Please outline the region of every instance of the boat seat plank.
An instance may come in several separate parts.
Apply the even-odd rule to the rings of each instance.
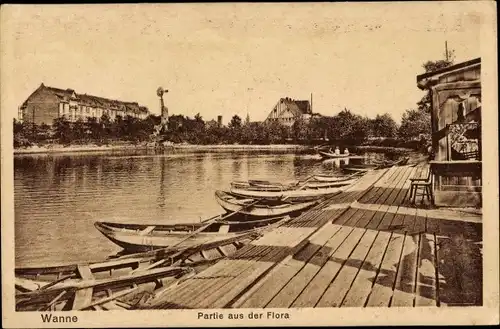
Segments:
[[[227,245],[226,245],[219,247],[219,250],[225,255],[223,256],[228,256],[233,254],[235,253],[237,249],[235,245],[231,244]]]
[[[80,289],[75,292],[72,310],[76,310],[81,309],[85,307],[91,303],[93,294],[93,288],[92,287],[88,288]],[[78,273],[83,280],[90,280],[95,279],[88,265],[77,265],[77,269]]]
[[[140,259],[134,258],[125,258],[127,259],[123,259],[108,261],[102,263],[90,264],[89,267],[93,272],[99,272],[106,271],[110,269],[125,268],[130,267],[134,268],[138,266]]]
[[[225,234],[229,233],[230,225],[221,225],[218,231],[218,233]]]
[[[156,227],[157,226],[149,226],[139,232],[138,234],[142,236],[145,235],[147,235],[153,231]]]
[[[90,288],[86,288],[77,290],[75,293],[72,310],[77,310],[85,308],[87,305],[91,304],[92,300],[93,293],[93,289],[91,286]]]
[[[94,279],[94,277],[89,266],[85,265],[77,265],[77,269],[78,273],[83,280],[90,280]]]
[[[403,246],[404,239],[404,235],[396,233],[392,233],[387,249],[375,281],[367,301],[366,306],[371,307],[388,307],[394,290],[392,288],[396,279],[396,270],[397,270]]]
[[[318,303],[316,307],[339,307],[353,282],[375,239],[377,235],[376,231],[366,230],[353,252],[348,257],[342,258],[332,257],[332,260],[342,264],[340,271],[334,280],[327,289]]]

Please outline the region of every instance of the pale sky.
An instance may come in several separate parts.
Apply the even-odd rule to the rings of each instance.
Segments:
[[[78,5],[12,6],[2,8],[3,69],[5,78],[3,106],[15,116],[18,106],[41,84],[62,88],[73,88],[76,92],[129,101],[136,101],[146,106],[154,113],[159,113],[159,103],[156,91],[159,85],[171,91],[164,97],[170,113],[192,116],[199,112],[207,121],[222,113],[226,124],[234,113],[246,118],[247,108],[252,121],[264,120],[279,98],[309,99],[313,92],[313,111],[326,115],[333,115],[346,107],[359,114],[373,117],[379,113],[390,112],[398,122],[404,110],[413,107],[423,94],[416,86],[416,75],[423,73],[422,62],[443,58],[445,41],[455,52],[457,62],[480,57],[480,17],[473,13],[474,3],[412,3],[388,4],[380,3],[250,4]]]

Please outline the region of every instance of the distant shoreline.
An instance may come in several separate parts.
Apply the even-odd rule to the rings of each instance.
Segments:
[[[77,152],[81,153],[86,152],[111,151],[118,150],[142,150],[155,149],[155,145],[145,144],[128,144],[124,145],[105,145],[101,146],[95,145],[77,145],[69,146],[55,145],[51,147],[36,147],[20,148],[14,149],[14,155],[29,154],[42,154],[65,153],[70,153]],[[283,144],[261,145],[220,144],[222,145],[205,145],[183,144],[176,145],[162,146],[159,149],[172,149],[195,150],[301,150],[308,149],[310,146]]]
[[[33,154],[77,153],[111,151],[142,150],[155,150],[154,144],[147,144],[143,143],[141,144],[107,145],[97,146],[99,145],[77,145],[65,146],[57,144],[48,147],[44,146],[40,147],[36,146],[25,148],[14,148],[14,155]],[[251,150],[288,151],[313,149],[313,147],[308,145],[290,144],[275,144],[263,145],[241,144],[218,144],[210,145],[188,144],[175,144],[158,147],[161,149],[204,151],[215,150],[242,150],[240,151]],[[354,146],[350,149],[355,153],[359,151],[364,152],[389,152],[402,153],[415,151],[409,148],[378,146],[360,145],[362,146]]]

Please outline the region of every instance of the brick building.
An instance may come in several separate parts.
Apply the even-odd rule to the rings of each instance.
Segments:
[[[19,108],[18,117],[19,121],[28,121],[37,124],[43,124],[52,125],[54,119],[64,116],[69,122],[74,122],[81,118],[84,122],[89,118],[95,118],[99,120],[103,114],[107,114],[113,122],[117,116],[124,117],[128,115],[138,118],[143,119],[149,115],[149,110],[145,107],[140,105],[136,102],[126,102],[85,94],[78,94],[72,89],[62,89],[46,86],[42,83],[26,100]]]

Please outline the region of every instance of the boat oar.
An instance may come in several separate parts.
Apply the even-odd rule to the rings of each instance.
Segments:
[[[229,214],[223,216],[219,218],[214,218],[209,221],[206,222],[206,224],[196,230],[192,232],[187,236],[178,242],[166,248],[167,251],[172,249],[193,236],[201,232],[216,221],[220,221],[229,217],[230,217],[239,212],[258,203],[261,200],[260,199],[241,207],[241,208]]]
[[[314,178],[314,174],[313,176],[311,176],[306,180],[303,182],[301,187],[295,190],[290,190],[293,191],[299,191],[305,188],[306,186],[307,188],[307,183]],[[281,201],[283,201],[287,200],[290,196],[290,195],[286,196],[285,198],[281,198]]]
[[[256,204],[262,200],[258,199],[253,202],[241,207],[241,208],[229,214],[223,216],[219,218],[213,218],[204,225],[196,230],[192,232],[187,236],[173,245],[170,246],[164,249],[166,251],[170,251],[177,246],[182,243],[186,241],[195,235],[201,232],[214,223],[214,222],[221,221],[232,216],[246,208],[250,207]],[[159,266],[163,264],[170,259],[162,259],[150,265],[145,269],[149,270]]]

